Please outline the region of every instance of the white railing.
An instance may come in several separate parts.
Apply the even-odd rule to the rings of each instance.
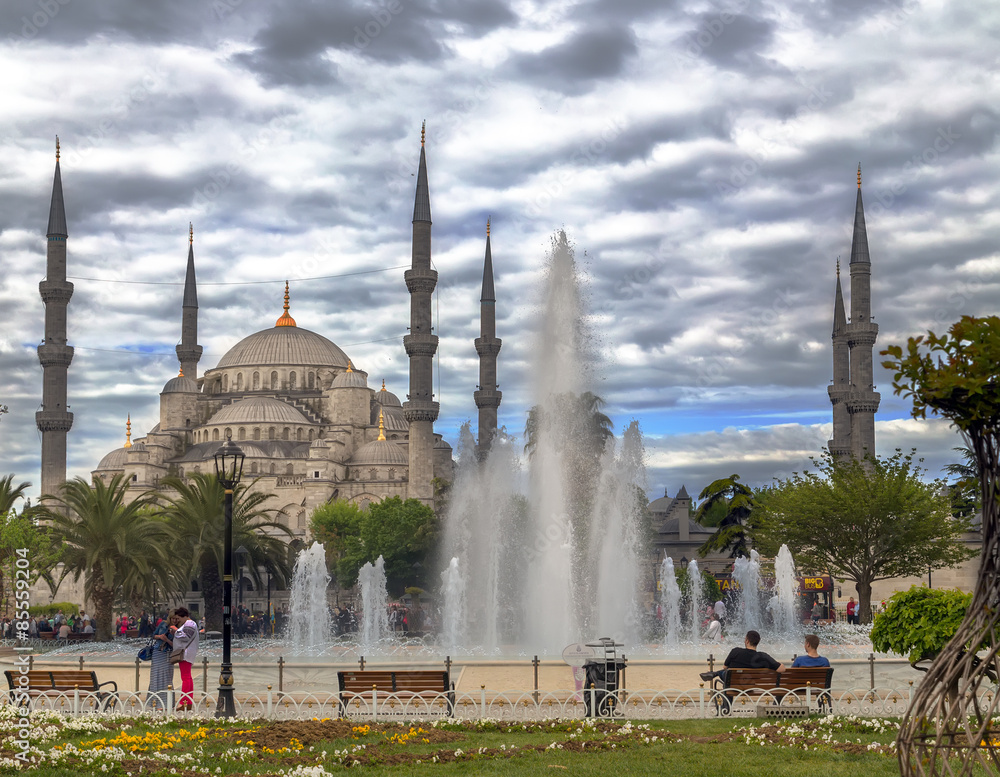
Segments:
[[[611,693],[593,688],[580,691],[491,691],[414,694],[389,693],[375,690],[363,693],[283,693],[269,689],[266,693],[236,693],[236,708],[238,717],[275,719],[336,718],[344,717],[354,720],[411,720],[437,718],[524,720],[585,717],[595,708],[599,716],[641,720],[720,717],[794,717],[820,713],[874,717],[900,717],[908,710],[912,689],[891,688],[830,690],[809,687],[792,690],[725,694],[721,691],[703,687],[691,690],[624,689]],[[213,693],[195,692],[193,709],[183,712],[174,711],[181,693],[174,689],[167,690],[165,709],[152,708],[153,695],[146,692],[97,693],[78,689],[64,692],[53,691],[27,698],[21,691],[3,691],[0,702],[34,710],[48,710],[70,715],[94,714],[171,716],[181,718],[214,716],[218,697]],[[971,711],[974,703],[989,705],[996,690],[985,690],[974,700],[971,696],[966,700]]]

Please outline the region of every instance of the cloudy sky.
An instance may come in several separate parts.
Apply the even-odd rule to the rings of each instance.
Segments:
[[[479,288],[486,218],[493,215],[503,425],[520,434],[532,384],[532,331],[547,246],[555,229],[564,228],[577,248],[600,358],[594,382],[618,428],[637,417],[647,438],[650,495],[699,490],[712,479],[735,473],[757,484],[802,468],[830,437],[831,328],[836,259],[849,257],[858,163],[862,163],[879,348],[968,315],[996,314],[1000,292],[1000,6],[975,0],[948,2],[597,0],[534,3],[530,0],[213,0],[6,0],[0,7],[0,155],[0,401],[11,408],[0,424],[0,471],[38,484],[40,443],[33,416],[42,398],[36,349],[43,332],[42,277],[55,136],[60,135],[74,297],[70,306],[71,475],[88,473],[105,452],[122,444],[127,412],[139,437],[158,420],[158,391],[175,373],[188,222],[194,222],[205,370],[243,336],[274,325],[287,277],[296,322],[336,341],[371,378],[405,396],[408,301],[401,270],[407,264],[421,120],[427,120],[439,335],[440,431],[454,443],[460,423],[475,416]],[[878,453],[916,446],[935,476],[961,440],[941,421],[915,422],[879,366]]]

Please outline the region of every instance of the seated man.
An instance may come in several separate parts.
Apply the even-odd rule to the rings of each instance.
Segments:
[[[760,641],[760,634],[754,630],[749,630],[745,637],[745,646],[741,648],[733,648],[725,660],[724,669],[713,672],[705,672],[700,674],[701,680],[710,681],[716,677],[721,677],[725,669],[740,668],[759,669],[770,669],[775,670],[779,673],[785,671],[786,667],[766,653],[756,649]]]
[[[830,663],[828,659],[818,654],[818,647],[820,643],[818,636],[811,634],[805,635],[805,645],[806,655],[802,656],[797,656],[792,663],[792,668],[803,667],[829,667]]]

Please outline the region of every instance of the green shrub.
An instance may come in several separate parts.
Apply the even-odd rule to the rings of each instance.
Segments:
[[[911,664],[936,657],[955,633],[965,615],[973,594],[965,594],[957,590],[945,590],[914,586],[907,591],[896,592],[888,601],[885,610],[876,616],[871,634],[872,646],[879,651],[907,655]]]
[[[71,615],[76,617],[79,613],[79,606],[75,604],[67,602],[55,602],[50,604],[38,605],[31,606],[28,611],[30,615],[35,617],[42,615],[48,618],[55,615],[60,609],[67,617]]]

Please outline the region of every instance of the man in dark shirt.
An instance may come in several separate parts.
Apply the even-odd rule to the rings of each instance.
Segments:
[[[771,669],[781,673],[787,668],[781,663],[772,658],[769,654],[756,650],[760,640],[759,632],[751,630],[746,633],[744,648],[733,648],[724,662],[724,669],[714,672],[705,672],[700,674],[701,679],[709,682],[715,677],[721,676],[726,669],[736,668],[763,669]]]

